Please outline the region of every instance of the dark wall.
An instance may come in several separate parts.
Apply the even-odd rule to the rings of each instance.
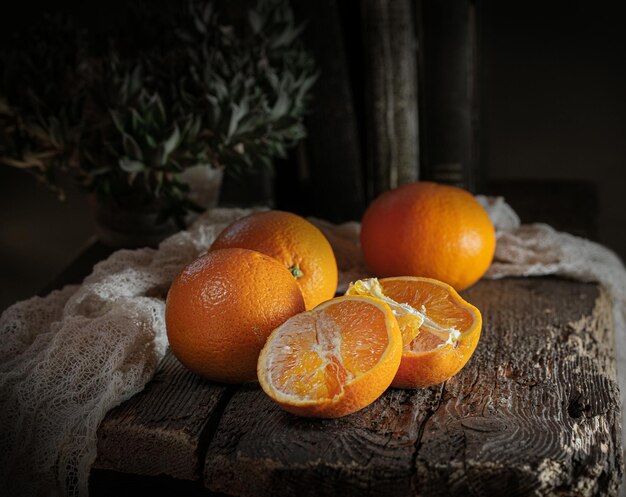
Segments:
[[[487,175],[493,179],[571,179],[589,181],[595,185],[598,198],[598,239],[618,252],[626,260],[626,34],[619,2],[570,2],[560,1],[502,2],[487,0],[480,3],[482,72],[483,82],[483,157]]]
[[[478,0],[481,58],[483,138],[483,165],[486,175],[492,179],[558,178],[587,180],[596,185],[599,203],[599,239],[626,258],[626,76],[626,33],[618,2],[503,2],[495,0]],[[32,295],[68,263],[93,230],[85,197],[71,193],[69,203],[58,204],[53,195],[34,183],[25,173],[0,166],[0,280],[3,284],[0,296],[0,309],[12,302]],[[102,19],[113,23],[110,13],[116,4],[93,10],[92,4],[64,2],[63,9],[80,9],[80,15],[97,29]],[[17,28],[27,23],[34,4],[23,1],[18,15],[0,14],[0,27],[5,35],[10,27]]]

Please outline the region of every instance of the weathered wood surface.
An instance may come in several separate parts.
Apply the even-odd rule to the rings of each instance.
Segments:
[[[411,392],[398,390],[390,391],[372,405],[356,414],[335,420],[314,420],[298,418],[279,409],[256,387],[249,387],[236,392],[225,412],[207,454],[205,466],[205,485],[212,490],[235,495],[266,496],[374,495],[383,496],[412,495],[413,456],[420,429],[438,402],[441,388]],[[244,411],[252,412],[249,416],[241,416]]]
[[[225,395],[223,389],[179,373],[172,378],[163,370],[157,395],[149,389],[107,416],[99,435],[109,439],[100,445],[99,460],[112,460],[111,451],[127,455],[106,466],[137,474],[145,470],[131,460],[149,444],[143,465],[152,474],[172,474],[172,460],[185,460],[190,469],[177,468],[177,475],[195,475],[198,465],[205,467],[201,478],[210,491],[239,496],[374,495],[379,496],[500,495],[616,495],[622,472],[621,431],[609,299],[596,285],[544,278],[482,281],[464,294],[483,311],[483,335],[473,358],[458,375],[441,386],[413,391],[390,390],[371,406],[355,414],[338,420],[312,420],[299,418],[279,410],[256,386],[240,387]],[[185,432],[186,457],[175,458],[180,446],[174,432]],[[154,415],[155,406],[167,406],[168,416]]]
[[[413,3],[409,0],[362,0],[362,6],[364,50],[365,54],[366,127],[368,198],[372,199],[388,189],[417,180],[419,159],[418,112],[417,95],[418,91],[417,72],[417,36],[415,30]]]
[[[550,279],[520,279],[491,282],[479,285],[466,292],[467,298],[479,306],[485,318],[484,335],[475,357],[464,371],[445,384],[441,403],[426,423],[416,456],[417,487],[425,495],[616,495],[622,471],[622,459],[619,396],[616,380],[613,333],[609,297],[595,286]]]
[[[98,429],[98,457],[93,467],[143,475],[167,475],[182,479],[197,479],[201,471],[201,462],[205,445],[202,440],[210,436],[211,427],[217,423],[214,417],[219,415],[229,395],[227,387],[206,382],[185,369],[169,351],[158,372],[144,390],[108,413]]]

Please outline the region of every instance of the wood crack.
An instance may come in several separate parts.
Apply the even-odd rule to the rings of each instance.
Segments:
[[[534,278],[480,282],[463,294],[481,310],[484,319],[483,334],[475,353],[463,370],[438,388],[410,390],[389,389],[380,399],[354,414],[337,419],[306,419],[284,412],[255,385],[228,387],[197,379],[170,356],[158,376],[142,392],[107,416],[99,433],[99,460],[103,469],[147,475],[167,474],[179,479],[198,480],[197,461],[204,462],[203,483],[209,490],[250,497],[318,497],[340,495],[347,497],[407,497],[417,494],[431,497],[513,495],[617,495],[622,469],[619,398],[616,380],[610,309],[606,297],[597,286],[561,280]],[[563,342],[557,338],[570,331],[572,322],[578,332]]]
[[[204,469],[206,456],[209,445],[216,433],[223,414],[225,411],[231,399],[239,387],[233,386],[228,386],[225,391],[214,408],[204,428],[198,437],[197,462],[197,466],[196,470],[198,475],[202,475]]]
[[[422,439],[425,428],[428,422],[441,406],[442,405],[445,393],[446,382],[441,384],[438,396],[434,404],[428,409],[424,418],[418,427],[417,437],[414,446],[411,462],[411,467],[414,470],[411,485],[416,494],[419,493],[416,470],[419,452],[422,444]],[[419,415],[419,412],[415,413]]]

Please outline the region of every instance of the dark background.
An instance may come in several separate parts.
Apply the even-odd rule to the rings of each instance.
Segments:
[[[589,182],[596,197],[597,240],[613,249],[624,259],[626,254],[626,32],[618,2],[534,2],[515,3],[486,0],[477,3],[480,54],[481,138],[481,172],[485,180],[579,180]],[[0,310],[15,301],[35,294],[75,257],[94,231],[86,197],[69,187],[67,201],[62,203],[24,172],[0,165]],[[63,9],[81,9],[81,15],[99,26],[103,18],[114,19],[115,2],[104,4],[96,11],[90,3],[74,6],[65,1]],[[0,12],[0,29],[18,29],[35,6],[30,2],[21,2],[19,12]],[[576,211],[574,204],[587,205],[588,198],[574,198],[562,206],[563,212]]]

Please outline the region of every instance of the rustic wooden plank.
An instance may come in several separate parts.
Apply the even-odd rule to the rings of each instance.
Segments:
[[[145,389],[108,413],[98,429],[98,456],[93,468],[145,475],[168,475],[179,479],[196,480],[201,475],[201,464],[208,439],[229,396],[228,387],[207,382],[185,369],[173,355],[168,351],[157,374],[147,385]]]
[[[409,0],[363,0],[362,7],[365,57],[366,121],[368,188],[368,196],[370,200],[386,190],[418,179],[418,152],[417,55],[417,43],[413,3]]]
[[[438,403],[441,388],[412,391],[391,390],[370,406],[356,414],[339,419],[325,420],[299,418],[281,410],[256,386],[249,386],[236,392],[225,411],[215,436],[209,447],[205,464],[205,484],[211,490],[238,496],[315,496],[332,495],[351,496],[366,495],[389,496],[410,495],[414,461],[414,446],[422,424]]]
[[[614,341],[609,297],[595,285],[548,279],[511,279],[480,284],[466,292],[466,297],[481,309],[485,318],[485,333],[479,348],[469,367],[446,384],[440,406],[427,421],[416,457],[417,486],[424,495],[616,495],[622,472],[622,455],[619,398],[615,372]]]
[[[554,279],[509,279],[498,281],[483,281],[465,293],[482,310],[484,318],[483,336],[474,357],[461,373],[441,387],[411,391],[390,390],[373,405],[360,412],[338,420],[312,420],[299,418],[279,410],[257,387],[247,387],[236,392],[227,407],[207,451],[204,472],[205,485],[211,490],[238,496],[325,495],[555,495],[615,495],[622,470],[620,419],[609,303],[607,295],[594,285]]]

